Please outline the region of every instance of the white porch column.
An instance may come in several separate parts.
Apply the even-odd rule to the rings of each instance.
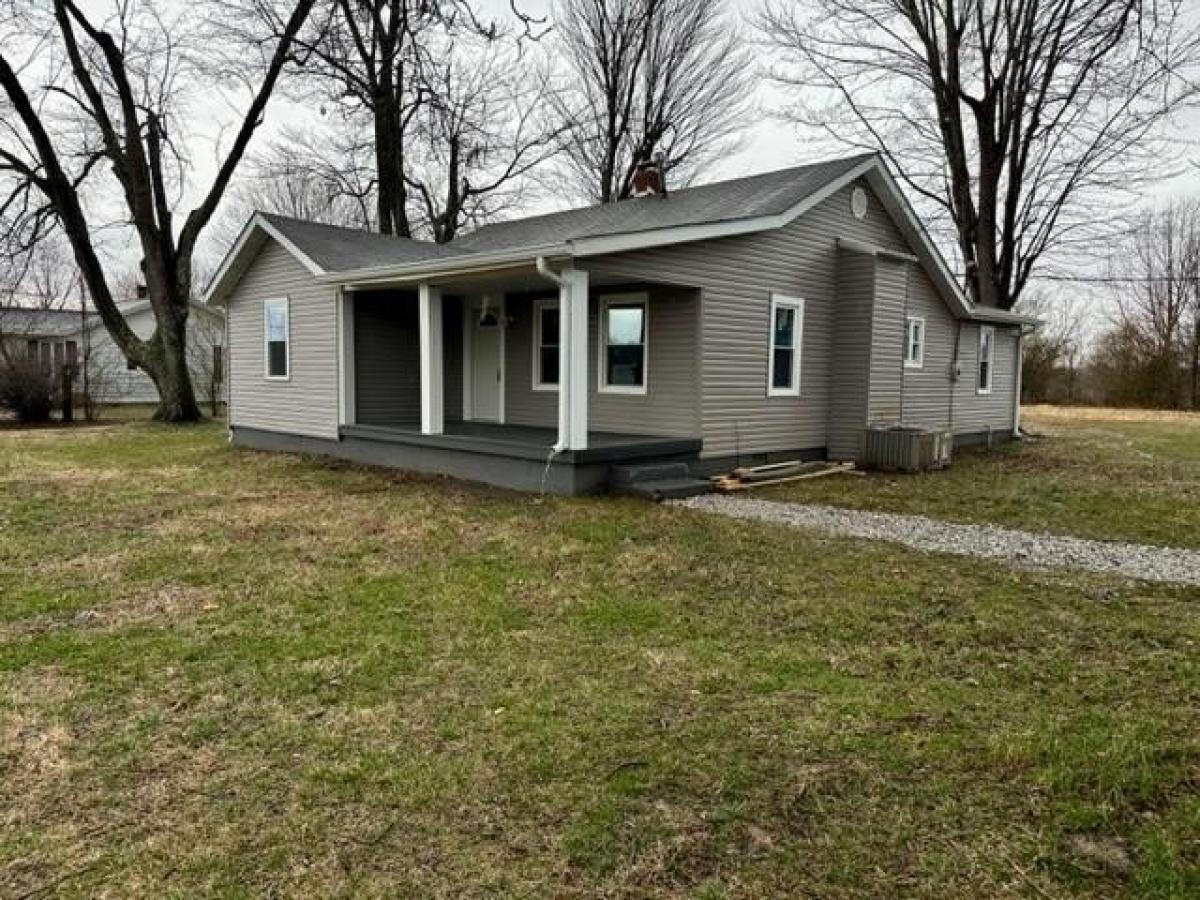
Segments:
[[[587,443],[588,403],[587,380],[587,364],[588,302],[589,280],[587,271],[572,268],[562,272],[563,281],[560,285],[560,308],[559,425],[559,443],[567,449],[586,449]]]
[[[440,288],[423,282],[418,287],[421,413],[421,433],[426,434],[442,434],[444,429],[443,328],[442,294]]]
[[[337,313],[339,351],[338,360],[340,381],[339,386],[339,425],[354,425],[356,417],[356,399],[354,341],[354,294],[343,289],[339,291]]]

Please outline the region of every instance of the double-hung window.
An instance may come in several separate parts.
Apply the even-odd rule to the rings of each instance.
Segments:
[[[768,396],[800,396],[800,382],[804,302],[799,298],[773,294],[771,298],[770,317],[770,337],[768,371]]]
[[[601,301],[600,346],[600,391],[610,393],[646,394],[647,389],[648,331],[646,294],[605,297]]]
[[[977,386],[977,394],[987,394],[991,392],[993,380],[994,330],[991,326],[981,326],[978,357]]]
[[[534,390],[556,390],[559,385],[560,353],[560,319],[558,302],[554,300],[539,300],[534,303],[534,335],[533,382],[532,386]]]
[[[290,336],[289,307],[287,298],[268,299],[264,302],[265,378],[275,380],[287,380],[290,375]]]
[[[904,365],[909,368],[921,368],[923,364],[925,340],[925,318],[911,316],[906,318],[906,339]]]

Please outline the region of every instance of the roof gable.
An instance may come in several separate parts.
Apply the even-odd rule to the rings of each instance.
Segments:
[[[788,224],[856,179],[864,176],[953,311],[960,316],[1019,322],[1025,318],[997,310],[975,310],[894,179],[876,154],[864,154],[679,190],[663,198],[642,198],[529,217],[484,226],[445,246],[321,224],[258,212],[251,218],[205,292],[206,303],[222,303],[267,238],[273,238],[322,282],[359,284],[421,280],[452,272],[484,271],[495,266],[530,262],[539,255],[578,258],[778,229]]]

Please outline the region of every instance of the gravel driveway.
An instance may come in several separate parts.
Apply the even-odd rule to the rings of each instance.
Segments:
[[[919,516],[869,512],[820,505],[798,504],[712,494],[676,501],[675,505],[735,518],[749,519],[848,536],[893,542],[919,550],[1001,560],[1017,565],[1045,568],[1069,568],[1116,574],[1148,581],[1200,585],[1200,551],[1084,539],[991,526],[942,521]]]

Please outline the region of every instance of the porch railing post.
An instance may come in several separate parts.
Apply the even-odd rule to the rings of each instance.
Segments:
[[[421,399],[421,430],[423,434],[442,434],[444,429],[443,341],[443,317],[441,288],[422,282],[418,287],[419,310],[420,385]]]
[[[571,268],[562,273],[565,282],[560,288],[560,361],[559,430],[560,440],[565,438],[566,449],[586,449],[588,439],[587,431],[588,415],[587,364],[588,303],[589,285],[588,271]]]

